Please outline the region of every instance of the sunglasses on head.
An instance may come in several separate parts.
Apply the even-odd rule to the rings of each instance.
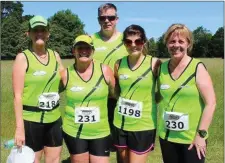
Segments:
[[[144,45],[144,41],[141,39],[137,39],[134,41],[135,45],[136,46],[140,46]],[[132,46],[133,41],[128,39],[125,39],[124,42],[124,44],[128,47]]]
[[[113,21],[118,17],[114,16],[100,16],[98,17],[99,21],[105,21],[107,18],[109,21]]]

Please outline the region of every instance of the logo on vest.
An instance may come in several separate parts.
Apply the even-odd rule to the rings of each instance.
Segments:
[[[160,87],[160,89],[165,90],[170,88],[170,85],[165,84],[161,84]]]
[[[44,71],[38,71],[40,70],[36,71],[32,74],[35,76],[42,76],[48,74]]]
[[[75,86],[69,89],[73,92],[79,92],[83,90],[85,88],[83,87]]]
[[[98,51],[103,51],[107,49],[107,47],[103,47],[105,46],[101,47],[96,47],[95,50]]]
[[[178,115],[169,115],[168,118],[168,120],[177,120],[181,117]]]
[[[190,86],[188,85],[181,85],[180,88],[190,88]]]
[[[123,74],[119,75],[119,79],[122,80],[126,80],[130,77],[128,76],[130,75]]]

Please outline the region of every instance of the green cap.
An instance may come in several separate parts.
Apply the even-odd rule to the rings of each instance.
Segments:
[[[29,22],[30,28],[33,28],[37,26],[43,26],[47,27],[48,25],[48,24],[47,20],[43,17],[38,15],[39,16],[35,16],[31,19],[30,20]]]
[[[73,47],[74,46],[78,43],[80,42],[84,42],[90,45],[91,46],[93,46],[93,42],[92,38],[88,35],[81,35],[77,37],[76,38],[73,43]]]

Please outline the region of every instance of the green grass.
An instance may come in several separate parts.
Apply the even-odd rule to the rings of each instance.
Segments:
[[[207,154],[206,159],[206,163],[222,163],[224,159],[223,160],[224,153],[224,110],[224,81],[223,77],[224,73],[223,59],[202,59],[206,66],[212,78],[216,94],[217,100],[217,106],[213,121],[211,125],[209,130],[210,136],[209,135]],[[1,144],[6,140],[10,139],[14,137],[15,127],[15,119],[13,107],[13,99],[11,73],[12,75],[12,61],[2,61],[1,64],[1,124]],[[162,163],[160,148],[157,137],[156,142],[155,149],[149,156],[148,162],[155,163]],[[64,143],[63,147],[63,151],[61,155],[61,159],[63,163],[68,163],[69,154]],[[6,159],[9,154],[10,150],[4,149],[2,145],[1,146],[1,162],[4,163],[6,162]],[[63,60],[64,67],[66,67],[72,64],[74,60]],[[111,153],[110,158],[110,162],[116,162],[115,153]],[[62,98],[61,103],[62,109],[65,105],[64,99],[64,95],[62,92],[61,96]]]

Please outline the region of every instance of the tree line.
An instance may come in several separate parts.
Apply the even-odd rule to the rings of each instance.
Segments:
[[[34,15],[23,15],[23,4],[19,1],[1,1],[1,59],[13,59],[17,54],[23,50],[28,48],[30,41],[27,35],[29,21]],[[71,44],[76,36],[81,34],[85,34],[84,27],[85,25],[79,17],[70,10],[61,10],[56,13],[48,19],[50,26],[50,35],[48,43],[48,46],[58,52],[62,58],[72,58],[71,49]],[[218,28],[214,35],[208,30],[202,26],[201,26],[193,31],[194,41],[193,49],[192,54],[193,57],[224,57],[224,27]],[[149,55],[155,56],[161,58],[165,58],[169,57],[167,50],[163,42],[163,35],[157,39],[151,38],[150,37],[147,43],[147,47],[149,50]]]

